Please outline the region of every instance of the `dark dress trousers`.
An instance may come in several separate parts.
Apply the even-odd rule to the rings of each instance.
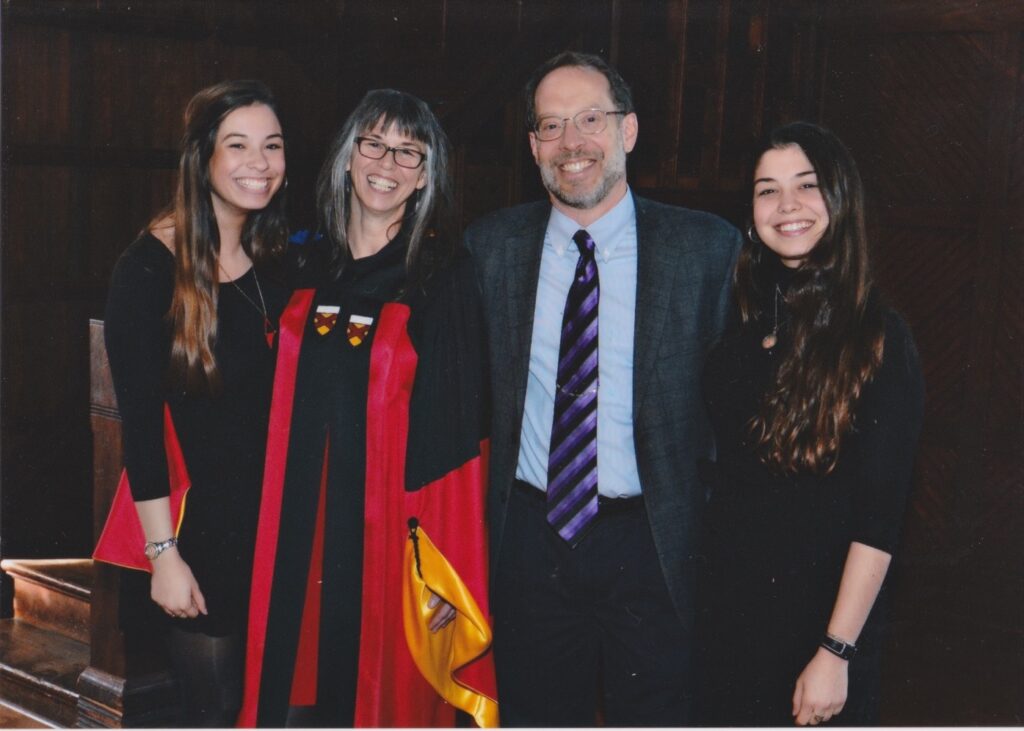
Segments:
[[[700,392],[700,376],[706,354],[727,323],[733,268],[741,240],[738,231],[719,217],[635,197],[638,257],[633,374],[633,428],[639,475],[653,546],[672,603],[679,618],[685,652],[689,651],[694,609],[695,554],[705,494],[697,475],[697,459],[713,455],[712,439]],[[509,502],[513,495],[528,375],[531,339],[543,242],[552,206],[545,201],[494,212],[473,223],[466,232],[466,243],[474,257],[485,306],[489,344],[492,397],[492,434],[488,507],[492,577],[497,577],[501,558],[507,552],[519,552],[523,549],[505,540]],[[500,640],[496,637],[496,659],[499,669],[499,702],[502,691]],[[495,586],[496,603],[502,587]],[[677,662],[688,665],[685,655]]]

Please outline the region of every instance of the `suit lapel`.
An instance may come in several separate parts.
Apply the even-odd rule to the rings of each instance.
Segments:
[[[634,363],[634,421],[639,413],[646,391],[668,317],[672,295],[675,290],[674,282],[682,265],[684,247],[678,241],[684,234],[679,231],[670,231],[660,217],[656,216],[644,199],[635,197],[638,252],[637,297],[635,320]]]
[[[503,243],[505,262],[505,296],[502,300],[504,305],[504,330],[509,337],[508,366],[512,368],[516,387],[516,414],[523,415],[529,358],[543,241],[550,212],[550,206],[539,204],[528,210],[520,229],[507,237]]]

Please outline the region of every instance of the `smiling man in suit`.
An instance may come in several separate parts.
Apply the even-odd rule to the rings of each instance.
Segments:
[[[498,211],[472,224],[465,241],[474,255],[485,301],[490,353],[493,415],[489,503],[496,665],[503,726],[594,726],[600,706],[606,724],[674,726],[688,723],[690,710],[694,556],[703,501],[695,464],[712,449],[698,386],[704,354],[724,326],[739,234],[732,226],[709,214],[664,205],[632,195],[626,180],[626,157],[638,141],[638,123],[629,89],[619,74],[599,57],[566,51],[537,69],[525,90],[530,147],[551,200]]]

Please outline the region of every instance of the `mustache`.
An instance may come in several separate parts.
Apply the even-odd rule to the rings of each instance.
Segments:
[[[600,150],[588,151],[582,151],[579,150],[575,151],[562,153],[552,159],[551,163],[556,166],[576,160],[585,159],[593,159],[597,161],[602,161],[605,156]]]

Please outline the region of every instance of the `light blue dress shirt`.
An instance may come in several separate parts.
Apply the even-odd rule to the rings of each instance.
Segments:
[[[610,497],[636,496],[641,493],[633,435],[633,365],[637,267],[637,243],[635,205],[628,190],[622,200],[606,214],[585,228],[595,242],[600,287],[598,351],[599,365],[598,414],[598,489],[600,494]],[[529,362],[529,370],[516,477],[544,490],[547,484],[548,460],[554,409],[554,396],[562,322],[566,300],[580,253],[572,237],[582,227],[553,207],[543,244]]]

